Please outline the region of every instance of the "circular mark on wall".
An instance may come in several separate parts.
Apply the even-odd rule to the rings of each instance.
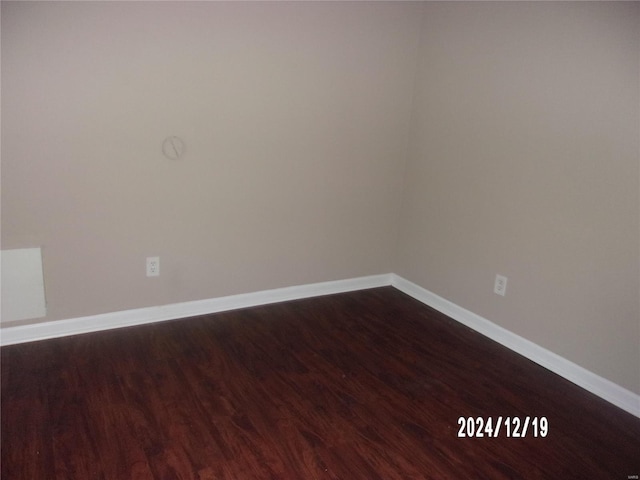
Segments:
[[[185,145],[184,141],[180,138],[176,136],[170,136],[165,139],[162,145],[162,151],[165,157],[171,160],[177,160],[181,158],[185,151]]]

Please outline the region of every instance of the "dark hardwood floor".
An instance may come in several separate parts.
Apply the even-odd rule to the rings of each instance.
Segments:
[[[191,319],[5,347],[1,348],[1,425],[2,479],[201,479],[346,479],[625,479],[640,475],[640,420],[399,292],[388,287],[247,309]],[[517,438],[503,425],[497,437],[459,438],[459,416],[497,420],[499,416],[548,420],[548,435],[530,425],[524,438]]]

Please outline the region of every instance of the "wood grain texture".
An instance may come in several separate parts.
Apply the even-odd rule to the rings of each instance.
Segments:
[[[2,479],[114,479],[346,479],[562,479],[566,478],[621,479],[640,474],[640,420],[390,287],[264,306],[190,319],[6,347],[2,347]],[[550,432],[546,438],[505,438],[457,438],[459,416],[500,416],[547,416]]]

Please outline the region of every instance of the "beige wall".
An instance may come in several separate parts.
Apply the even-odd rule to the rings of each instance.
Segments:
[[[640,99],[639,94],[639,3],[534,3],[428,4],[422,30],[419,73],[397,273],[436,293],[628,389],[640,393],[639,170]],[[496,272],[508,277],[507,295],[503,298],[492,292]]]
[[[42,246],[49,321],[65,318],[392,271],[628,389],[640,393],[640,156],[638,4],[610,3],[234,3],[2,3],[2,249]],[[169,134],[183,137],[188,147],[184,159],[176,163],[162,158],[160,143]],[[161,257],[161,277],[146,279],[143,261],[153,254]],[[495,273],[510,277],[506,298],[492,294]]]
[[[367,275],[391,271],[405,154],[419,27],[419,4],[305,3],[68,2],[2,3],[2,249],[42,246],[49,320]],[[161,142],[169,135],[181,136],[188,148],[183,160],[175,163],[162,157]],[[161,277],[145,278],[145,256],[161,258]]]

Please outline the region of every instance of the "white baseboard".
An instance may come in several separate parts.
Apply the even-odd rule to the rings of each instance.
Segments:
[[[0,328],[0,345],[2,346],[119,328],[178,319],[280,302],[391,285],[391,274],[383,274],[350,279],[287,287],[210,299],[136,309],[69,319],[9,327]]]
[[[640,418],[640,396],[534,343],[495,324],[490,321],[451,302],[399,276],[391,274],[391,285],[401,291],[448,316],[531,360],[577,385]]]
[[[384,274],[364,277],[281,288],[231,296],[123,311],[63,320],[0,328],[0,345],[2,346],[146,324],[178,319],[274,303],[390,285],[459,322],[471,328],[628,412],[640,418],[640,396],[604,378],[599,376],[560,356],[483,318],[395,274]]]

